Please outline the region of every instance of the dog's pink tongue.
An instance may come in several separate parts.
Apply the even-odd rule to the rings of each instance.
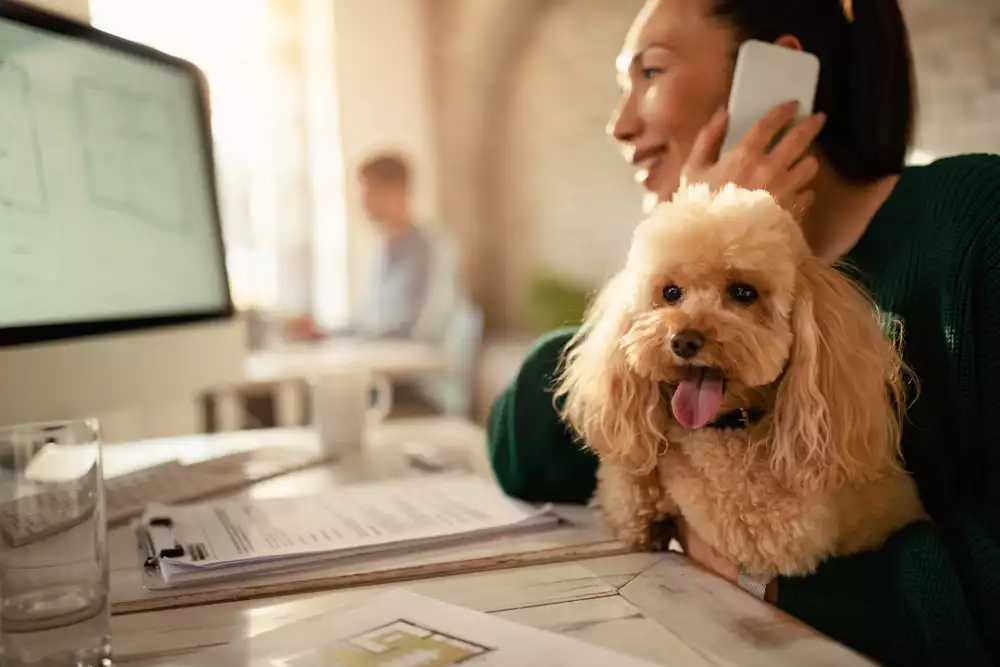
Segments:
[[[706,369],[696,369],[679,383],[672,400],[672,409],[675,419],[684,427],[690,429],[698,429],[703,427],[711,421],[720,408],[723,398],[723,380],[718,374]]]

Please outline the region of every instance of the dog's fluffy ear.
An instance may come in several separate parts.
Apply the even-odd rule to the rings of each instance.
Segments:
[[[623,271],[610,281],[597,297],[588,311],[583,326],[571,342],[564,358],[555,399],[563,401],[560,413],[582,438],[583,442],[604,460],[620,466],[636,474],[649,473],[655,468],[658,456],[666,442],[664,433],[667,417],[661,398],[658,383],[632,372],[628,365],[620,342],[631,326],[633,314],[633,292],[629,275]]]
[[[788,364],[778,390],[773,426],[771,464],[780,479],[797,488],[817,490],[840,484],[875,479],[889,470],[897,469],[901,424],[906,406],[906,370],[894,342],[883,333],[875,307],[865,292],[839,271],[812,257],[806,259],[798,273],[792,323],[794,339]]]

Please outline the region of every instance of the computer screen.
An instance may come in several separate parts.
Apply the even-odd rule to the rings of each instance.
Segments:
[[[23,342],[141,326],[143,322],[188,321],[231,313],[231,307],[218,216],[206,107],[200,75],[189,64],[74,24],[33,25],[18,10],[0,9],[0,332],[0,343]],[[12,331],[31,332],[28,336],[10,337]]]

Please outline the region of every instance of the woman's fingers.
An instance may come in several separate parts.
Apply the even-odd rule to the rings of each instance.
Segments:
[[[826,114],[820,113],[811,116],[799,122],[786,133],[771,152],[768,158],[770,162],[780,169],[788,169],[807,153],[824,126],[826,121]]]
[[[811,154],[804,157],[788,171],[781,185],[782,191],[791,195],[795,195],[809,186],[817,174],[819,169],[819,163],[817,158]]]
[[[679,516],[674,520],[675,530],[674,538],[678,541],[683,551],[687,552],[688,536],[688,526],[686,521],[683,516]]]
[[[701,539],[696,532],[692,531],[683,517],[678,517],[678,539],[687,557],[709,570],[735,583],[738,579],[739,569],[710,545]]]
[[[747,155],[756,156],[763,154],[767,147],[771,144],[778,133],[795,120],[799,106],[797,102],[789,102],[774,107],[754,125],[752,129],[743,137],[733,150],[741,152]]]
[[[729,119],[726,110],[720,109],[698,134],[682,175],[682,182],[705,182],[715,189],[731,182],[741,187],[766,189],[789,211],[801,219],[812,202],[813,194],[807,190],[820,168],[817,158],[807,153],[824,125],[824,114],[813,115],[792,127],[773,148],[770,153],[765,153],[781,130],[794,122],[798,107],[798,103],[792,102],[775,107],[759,121],[740,141],[735,147],[724,155],[719,155]]]
[[[720,108],[699,132],[687,161],[687,169],[696,172],[705,170],[716,163],[723,143],[728,122],[728,114],[725,109]]]

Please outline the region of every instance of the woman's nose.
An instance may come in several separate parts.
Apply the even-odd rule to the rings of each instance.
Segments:
[[[607,133],[619,142],[629,143],[641,133],[641,120],[635,109],[635,103],[632,95],[626,95],[613,112],[606,128]]]

